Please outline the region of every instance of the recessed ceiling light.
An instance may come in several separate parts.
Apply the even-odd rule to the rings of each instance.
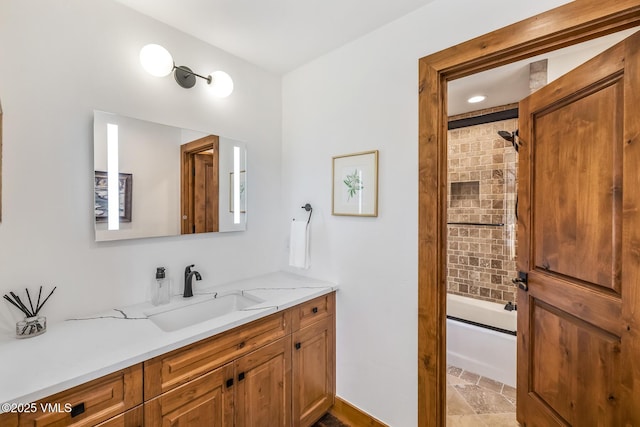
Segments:
[[[471,97],[466,101],[469,103],[478,103],[484,101],[486,98],[487,97],[482,95],[478,95],[476,96]]]

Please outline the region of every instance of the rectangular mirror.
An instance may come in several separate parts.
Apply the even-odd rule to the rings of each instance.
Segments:
[[[3,116],[2,107],[0,103],[0,220],[1,222],[2,206],[2,132],[2,118]]]
[[[220,136],[146,121],[106,112],[94,111],[94,196],[96,241],[104,241],[213,232],[241,231],[246,229],[246,147],[244,143]]]

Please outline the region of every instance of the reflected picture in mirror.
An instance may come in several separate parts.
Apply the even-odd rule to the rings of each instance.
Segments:
[[[229,203],[237,192],[239,202],[246,199],[246,147],[244,143],[220,136],[146,121],[106,112],[94,111],[94,196],[96,241],[101,241],[214,232],[241,231],[246,229],[246,201],[237,213],[230,208]],[[228,185],[220,178],[234,175],[242,176],[242,185]]]
[[[94,171],[94,186],[95,216],[96,222],[104,222],[108,221],[109,205],[108,200],[108,176],[107,172],[101,171]],[[120,173],[118,177],[118,214],[120,222],[131,222],[131,209],[132,187],[132,175]]]

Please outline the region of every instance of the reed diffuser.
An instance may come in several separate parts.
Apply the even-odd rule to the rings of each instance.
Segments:
[[[24,319],[16,323],[16,338],[28,338],[43,334],[46,330],[46,317],[38,315],[40,311],[56,289],[58,287],[54,287],[46,298],[41,303],[42,289],[40,285],[37,301],[34,309],[34,307],[29,290],[25,288],[29,306],[22,302],[21,298],[13,292],[9,292],[10,296],[5,293],[4,298],[21,311],[25,315]]]

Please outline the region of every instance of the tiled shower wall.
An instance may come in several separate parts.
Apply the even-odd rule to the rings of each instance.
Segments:
[[[498,130],[514,131],[518,127],[517,118],[457,129],[448,132],[449,189],[448,194],[448,271],[447,284],[449,293],[505,304],[516,299],[516,288],[510,280],[516,276],[515,252],[517,223],[515,218],[517,163],[517,154],[512,145],[497,134]],[[477,223],[485,225],[451,224],[453,223]],[[474,116],[496,111],[475,112]],[[451,119],[465,118],[457,115]]]

